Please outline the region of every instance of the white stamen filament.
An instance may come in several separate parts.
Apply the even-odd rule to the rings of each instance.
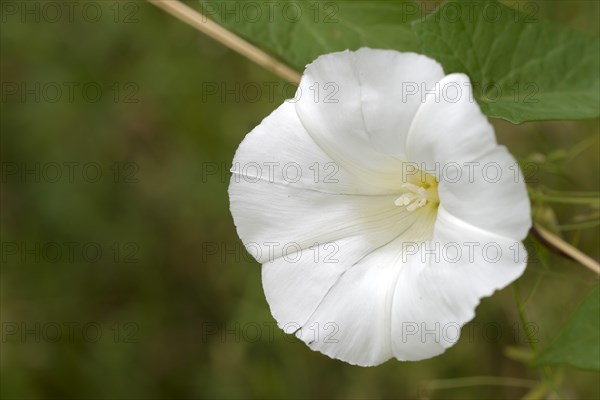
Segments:
[[[423,187],[410,183],[404,183],[401,187],[408,190],[395,200],[394,204],[397,206],[406,206],[407,211],[412,212],[419,208],[423,207],[428,202],[427,197],[427,190]]]

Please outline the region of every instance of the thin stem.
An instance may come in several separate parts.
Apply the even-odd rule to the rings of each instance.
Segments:
[[[581,141],[570,149],[569,150],[566,157],[567,161],[569,161],[575,159],[578,155],[586,150],[591,147],[596,138],[592,137],[588,138]]]
[[[253,45],[214,22],[196,10],[184,4],[177,0],[147,0],[151,3],[217,41],[282,78],[293,83],[299,83],[300,79],[300,74]]]
[[[537,354],[538,347],[537,344],[537,340],[527,317],[525,308],[525,304],[522,299],[518,282],[512,284],[517,305],[517,310],[520,322],[527,338],[527,343],[534,354]],[[542,375],[545,383],[549,384],[549,389],[555,393],[560,398],[561,398],[560,394],[554,383],[553,374],[551,368],[547,366],[543,366],[541,369]]]
[[[586,204],[600,206],[600,199],[597,197],[566,197],[544,193],[533,189],[530,189],[529,191],[532,198],[543,201],[552,203],[571,204]]]
[[[600,275],[600,263],[552,233],[535,223],[532,229],[534,235],[546,246],[565,255]]]
[[[527,342],[533,352],[537,354],[537,340],[530,324],[526,315],[525,307],[519,290],[518,283],[513,284],[513,288],[517,305],[517,309],[520,322],[523,329],[527,338]]]
[[[592,220],[576,223],[569,224],[559,225],[559,230],[564,231],[568,231],[586,229],[594,228],[600,225],[600,220],[596,219],[595,219],[593,220]]]

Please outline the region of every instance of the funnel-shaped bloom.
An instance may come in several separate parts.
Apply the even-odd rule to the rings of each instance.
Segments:
[[[525,252],[521,242],[530,227],[530,208],[523,179],[513,157],[496,142],[493,129],[474,100],[468,77],[462,74],[445,75],[438,62],[418,54],[364,48],[352,53],[348,51],[323,55],[307,66],[294,100],[285,102],[248,134],[235,154],[229,191],[232,213],[239,235],[249,252],[262,264],[263,287],[272,313],[281,328],[294,333],[313,349],[355,365],[377,365],[393,357],[402,360],[418,360],[438,355],[457,341],[461,327],[472,318],[480,299],[509,284],[524,272]]]

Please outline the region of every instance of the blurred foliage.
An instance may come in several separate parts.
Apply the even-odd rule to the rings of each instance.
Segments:
[[[567,324],[556,339],[536,360],[536,364],[557,364],[564,363],[581,368],[595,370],[600,370],[600,286],[596,286],[578,307]]]
[[[597,280],[583,267],[547,251],[530,237],[530,264],[524,276],[514,285],[481,302],[475,319],[464,328],[462,340],[442,356],[416,363],[389,362],[377,368],[357,368],[316,353],[276,329],[261,288],[260,266],[243,251],[228,210],[227,171],[240,140],[294,90],[284,82],[143,1],[80,2],[72,17],[35,19],[35,14],[9,14],[6,3],[22,7],[26,2],[2,2],[1,49],[1,215],[2,267],[0,273],[0,315],[2,322],[0,395],[4,398],[286,398],[519,398],[528,393],[559,393],[564,398],[599,398],[600,390],[597,373],[557,367],[528,368],[527,352],[546,347]],[[493,120],[499,139],[523,162],[537,160],[529,182],[562,192],[599,192],[599,120],[588,121],[530,123],[518,126]],[[550,17],[578,27],[577,18],[587,19],[599,9],[589,2],[545,2],[540,9]],[[547,203],[558,225],[571,224],[598,211],[588,204]],[[600,255],[598,228],[565,229],[563,237],[597,259]],[[258,98],[239,89],[257,86],[263,90]],[[268,85],[275,88],[275,96],[268,96]],[[53,179],[57,163],[61,179]],[[27,2],[31,8],[46,2]],[[56,85],[63,92],[56,100]],[[507,378],[524,379],[518,384]]]

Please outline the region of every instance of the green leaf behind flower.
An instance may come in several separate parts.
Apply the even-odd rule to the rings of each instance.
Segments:
[[[553,364],[567,364],[578,368],[594,370],[600,370],[600,285],[597,285],[586,297],[583,302],[579,305],[565,326],[548,348],[543,351],[534,361],[534,365]]]
[[[453,1],[446,3],[426,19],[413,23],[413,27],[422,45],[423,52],[441,62],[446,73],[461,72],[467,74],[472,81],[475,95],[485,114],[518,123],[530,120],[580,119],[597,117],[600,112],[600,40],[581,33],[542,21],[534,14],[520,13],[493,0],[475,2]]]
[[[521,13],[494,0],[466,1],[449,1],[425,18],[425,11],[410,0],[394,1],[316,1],[298,0],[287,2],[259,3],[200,1],[205,14],[300,71],[321,54],[348,49],[354,50],[363,46],[421,52],[441,62],[446,73],[459,72],[467,74],[473,83],[475,97],[486,115],[500,118],[516,123],[534,120],[580,119],[600,116],[600,39],[543,21],[535,14],[535,8]]]
[[[329,1],[298,0],[278,2],[230,2],[200,1],[204,14],[268,52],[277,56],[299,71],[303,71],[305,66],[322,54],[350,49],[355,50],[361,47],[386,48],[402,51],[418,51],[420,47],[410,25],[412,21],[420,15],[419,7],[412,0],[368,1]]]

